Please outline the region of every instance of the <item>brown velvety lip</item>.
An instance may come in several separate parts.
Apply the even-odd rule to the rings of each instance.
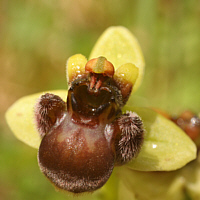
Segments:
[[[106,139],[103,135],[98,135],[98,130],[94,130],[85,128],[70,129],[68,122],[65,126],[64,121],[61,125],[51,132],[44,137],[41,143],[38,154],[38,159],[41,170],[57,187],[75,193],[88,192],[93,191],[103,186],[111,175],[114,165],[114,154],[111,149]],[[71,130],[74,133],[70,133]]]

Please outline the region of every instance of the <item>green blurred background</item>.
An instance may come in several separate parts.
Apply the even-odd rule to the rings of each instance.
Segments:
[[[67,199],[66,194],[56,192],[53,187],[40,172],[37,163],[37,150],[31,148],[20,142],[13,136],[4,119],[4,114],[8,107],[20,97],[40,91],[58,89],[66,89],[65,63],[68,57],[76,53],[81,53],[88,56],[96,40],[107,27],[115,25],[122,25],[131,30],[138,39],[143,51],[146,63],[146,70],[143,83],[139,90],[135,93],[135,101],[137,105],[161,108],[172,114],[175,114],[187,109],[200,113],[200,0],[194,0],[110,0],[73,0],[18,0],[12,1],[0,0],[0,60],[1,64],[0,71],[1,76],[0,81],[0,200],[16,200],[39,199],[58,200]]]

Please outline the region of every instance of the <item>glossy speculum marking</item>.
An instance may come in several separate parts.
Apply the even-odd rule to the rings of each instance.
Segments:
[[[67,101],[65,102],[58,96],[47,93],[41,97],[35,107],[35,116],[38,129],[42,138],[38,155],[38,161],[41,170],[52,183],[59,188],[75,193],[88,192],[94,191],[104,185],[109,178],[113,170],[114,166],[125,164],[133,158],[136,157],[140,150],[143,142],[143,124],[141,119],[136,113],[130,112],[122,114],[121,108],[124,106],[131,92],[133,85],[131,82],[124,80],[114,76],[115,73],[113,65],[103,57],[100,57],[89,61],[85,64],[85,70],[80,74],[77,73],[73,78],[69,78],[69,86]]]

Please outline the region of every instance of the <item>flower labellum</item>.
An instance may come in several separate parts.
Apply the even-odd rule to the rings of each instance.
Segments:
[[[111,175],[114,166],[124,164],[136,157],[139,152],[143,142],[143,124],[139,116],[133,112],[122,113],[121,109],[127,100],[131,92],[134,83],[129,80],[126,80],[126,76],[120,77],[120,68],[114,72],[114,66],[102,56],[88,61],[85,65],[85,70],[77,74],[79,65],[73,66],[73,70],[68,66],[72,73],[68,75],[68,83],[70,86],[68,92],[67,103],[62,100],[59,96],[47,93],[41,96],[35,107],[35,116],[38,129],[42,138],[39,149],[38,158],[39,165],[41,170],[53,184],[59,188],[75,193],[90,192],[95,190],[103,186]],[[81,57],[82,62],[82,55],[78,55],[69,59],[68,62],[73,63],[70,59],[75,59],[77,62],[77,57]]]

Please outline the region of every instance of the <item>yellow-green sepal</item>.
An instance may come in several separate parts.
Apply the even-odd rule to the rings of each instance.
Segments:
[[[117,26],[115,27],[109,27],[100,37],[94,47],[89,57],[89,59],[96,58],[100,56],[103,56],[114,65],[115,69],[116,69],[120,66],[126,63],[131,63],[135,65],[139,70],[139,74],[137,80],[133,89],[135,92],[140,85],[143,77],[144,71],[144,67],[145,65],[143,55],[139,44],[137,40],[134,36],[127,28],[121,26]]]
[[[123,110],[124,112],[129,111],[136,112],[141,118],[144,124],[145,133],[144,136],[144,142],[140,152],[137,158],[131,160],[127,165],[131,169],[142,171],[166,171],[175,170],[182,167],[192,160],[196,158],[196,154],[197,148],[193,141],[187,136],[185,132],[172,122],[154,111],[150,109],[146,108],[136,108],[124,106]]]
[[[48,91],[26,96],[21,98],[17,101],[7,110],[6,115],[6,120],[10,128],[16,137],[21,141],[32,147],[37,148],[39,148],[40,143],[41,139],[38,131],[35,124],[34,112],[34,108],[37,101],[40,96],[46,93],[52,93],[59,96],[65,101],[66,101],[67,97],[67,90],[57,90],[55,91]]]

